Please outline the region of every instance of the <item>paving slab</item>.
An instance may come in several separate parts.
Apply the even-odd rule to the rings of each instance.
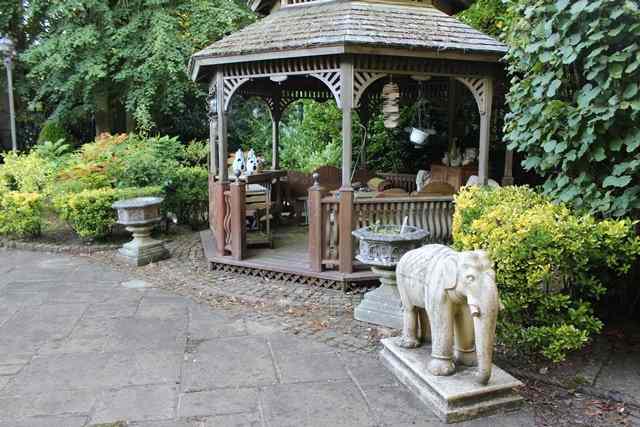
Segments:
[[[350,381],[330,383],[304,383],[266,387],[261,390],[261,401],[266,424],[275,427],[347,427],[373,426],[377,424],[370,412],[365,401],[357,387]]]
[[[8,422],[0,422],[0,427],[85,427],[87,420],[87,416],[62,416],[60,417],[36,417],[20,420],[16,420]]]
[[[251,414],[240,414],[224,415],[208,418],[204,421],[202,427],[262,427],[263,425],[259,413],[253,413]]]
[[[181,395],[178,411],[178,417],[200,417],[258,412],[258,388],[228,388],[208,391],[188,393]]]
[[[239,315],[226,315],[213,312],[209,309],[198,306],[191,306],[189,310],[189,337],[195,340],[199,340],[216,338],[245,336],[249,334],[243,317]]]
[[[275,368],[267,342],[264,337],[236,337],[234,338],[222,338],[202,342],[194,350],[188,354],[183,367],[183,386],[185,391],[198,391],[215,388],[234,387],[251,387],[275,384],[277,380]]]
[[[121,420],[136,420],[140,421],[173,419],[178,395],[176,386],[161,385],[163,386],[143,386],[129,387],[113,391],[107,391],[100,396],[96,405],[94,414],[91,418],[91,424],[112,423]]]
[[[342,380],[350,378],[348,373],[342,361],[335,352],[328,353],[298,353],[279,355],[275,359],[281,383],[314,382],[318,382],[330,380]]]
[[[6,422],[31,417],[41,416],[45,417],[50,416],[57,416],[65,414],[78,414],[85,415],[89,413],[96,400],[96,395],[82,391],[78,391],[58,390],[53,393],[49,392],[39,393],[29,393],[12,396],[6,396],[5,392],[0,399],[0,421]]]

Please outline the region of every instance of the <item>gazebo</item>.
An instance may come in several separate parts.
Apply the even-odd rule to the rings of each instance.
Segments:
[[[212,267],[333,286],[375,279],[371,272],[359,269],[354,257],[352,229],[377,221],[401,221],[406,215],[413,224],[429,228],[433,235],[444,241],[451,229],[452,197],[409,197],[360,199],[352,187],[352,138],[352,117],[355,111],[365,123],[380,99],[382,86],[391,80],[400,84],[402,100],[415,100],[417,83],[428,79],[428,93],[449,99],[449,139],[454,132],[457,88],[467,88],[477,105],[480,121],[477,174],[482,185],[489,180],[489,150],[495,106],[494,89],[504,73],[500,60],[507,46],[448,15],[469,6],[469,0],[378,1],[372,0],[254,0],[250,5],[253,10],[267,15],[243,29],[226,37],[193,55],[188,66],[193,80],[210,82],[210,139],[211,145],[210,188],[210,230],[202,234],[205,251]],[[316,176],[308,194],[309,231],[305,258],[299,246],[288,251],[265,249],[253,254],[248,250],[245,214],[247,181],[240,179],[230,182],[227,161],[228,155],[227,130],[230,102],[235,95],[263,98],[269,109],[273,125],[271,170],[264,173],[269,185],[281,176],[279,158],[280,119],[287,106],[298,99],[333,100],[342,112],[342,163],[339,190],[330,194],[322,186],[322,176]],[[511,177],[511,153],[507,152],[504,181],[509,184]]]

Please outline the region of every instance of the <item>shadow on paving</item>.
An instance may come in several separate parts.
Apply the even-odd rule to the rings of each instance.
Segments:
[[[139,426],[144,427],[269,426],[273,427],[302,426],[435,426],[442,425],[429,410],[392,377],[373,354],[340,350],[313,339],[282,332],[282,326],[272,319],[256,318],[254,308],[240,303],[212,307],[152,286],[152,282],[131,284],[131,276],[85,258],[0,250],[0,280],[0,427],[36,427]],[[521,411],[460,424],[464,426],[525,426],[541,425],[535,399]]]

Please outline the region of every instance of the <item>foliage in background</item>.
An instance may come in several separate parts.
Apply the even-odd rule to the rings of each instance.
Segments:
[[[47,120],[43,125],[38,136],[37,143],[42,144],[46,142],[54,143],[60,140],[64,141],[69,144],[73,144],[74,140],[69,133],[60,122],[53,120]]]
[[[163,205],[164,210],[175,214],[179,223],[188,224],[195,228],[208,224],[208,169],[197,166],[180,166],[175,170],[171,182],[165,187],[165,201]]]
[[[109,234],[117,219],[116,211],[112,208],[112,204],[118,200],[138,197],[157,196],[162,194],[162,188],[156,187],[132,188],[113,188],[109,187],[92,190],[85,190],[78,193],[64,193],[54,197],[53,206],[63,220],[67,222],[80,237],[88,239],[102,238]]]
[[[37,193],[29,193],[12,191],[8,192],[0,191],[0,235],[6,235],[18,237],[33,237],[39,235],[41,231],[43,204],[42,197]]]
[[[506,137],[510,147],[527,155],[522,164],[525,169],[534,171],[547,178],[543,190],[555,199],[603,216],[638,215],[640,208],[640,63],[640,12],[638,2],[629,0],[537,0],[512,4],[512,13],[520,18],[512,24],[509,38],[511,49],[508,55],[509,67],[512,79],[507,101],[511,110],[506,119]]]
[[[187,77],[187,60],[195,51],[252,20],[253,16],[245,6],[233,0],[158,1],[154,0],[131,0],[120,2],[62,0],[54,2],[46,0],[24,2],[26,9],[21,12],[24,17],[36,12],[46,24],[39,33],[38,42],[27,46],[21,58],[29,67],[28,78],[36,94],[31,103],[32,111],[52,106],[53,117],[65,123],[89,120],[95,112],[108,109],[106,121],[117,119],[116,111],[125,111],[135,119],[140,129],[148,131],[178,129],[186,140],[192,132],[201,133],[204,129],[205,93]],[[104,123],[105,118],[98,113],[99,129],[112,130],[117,126]],[[198,119],[197,124],[189,120],[192,116]]]
[[[471,7],[457,15],[458,19],[467,24],[485,33],[499,38],[506,27],[507,29],[513,17],[509,14],[508,5],[509,0],[476,0]]]
[[[28,154],[16,154],[12,152],[8,152],[3,155],[3,163],[0,168],[0,180],[9,190],[29,193],[36,192],[45,192],[48,187],[54,178],[54,169],[38,152],[34,151]]]
[[[467,187],[457,196],[453,225],[454,246],[460,250],[485,249],[495,263],[496,279],[505,310],[501,312],[497,331],[500,341],[513,349],[518,349],[524,352],[537,352],[554,361],[562,361],[569,351],[582,348],[593,334],[601,331],[602,323],[593,313],[592,304],[604,294],[612,276],[626,274],[640,253],[640,239],[635,235],[633,223],[629,220],[597,220],[591,215],[576,215],[564,204],[554,204],[549,197],[537,193],[527,187],[506,187],[499,189]]]

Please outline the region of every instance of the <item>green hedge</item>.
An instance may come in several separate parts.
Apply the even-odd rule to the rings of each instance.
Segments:
[[[70,193],[57,196],[54,200],[54,206],[61,218],[67,222],[81,238],[99,238],[104,237],[110,233],[112,226],[116,223],[117,215],[111,205],[116,201],[136,197],[152,196],[161,195],[162,191],[160,187],[144,187],[142,188],[126,188],[120,189],[106,188],[82,191],[78,193]]]
[[[562,361],[568,352],[584,347],[591,335],[600,331],[603,324],[593,312],[592,303],[605,293],[610,276],[625,274],[640,253],[640,240],[634,232],[634,223],[629,220],[612,220],[598,221],[593,216],[573,214],[565,205],[552,203],[548,197],[541,195],[526,187],[508,187],[497,189],[470,187],[463,190],[457,197],[453,228],[454,246],[460,250],[486,249],[495,263],[497,283],[505,309],[501,314],[497,331],[500,340],[510,348],[539,353],[554,361]]]
[[[32,237],[40,234],[42,225],[42,213],[43,205],[41,196],[36,193],[6,192],[0,192],[0,235],[8,235],[18,237]]]
[[[204,167],[195,166],[191,167],[180,167],[176,170],[171,182],[167,187],[166,194],[166,199],[164,205],[164,210],[176,214],[179,222],[196,227],[206,223],[208,220],[208,170]]]

